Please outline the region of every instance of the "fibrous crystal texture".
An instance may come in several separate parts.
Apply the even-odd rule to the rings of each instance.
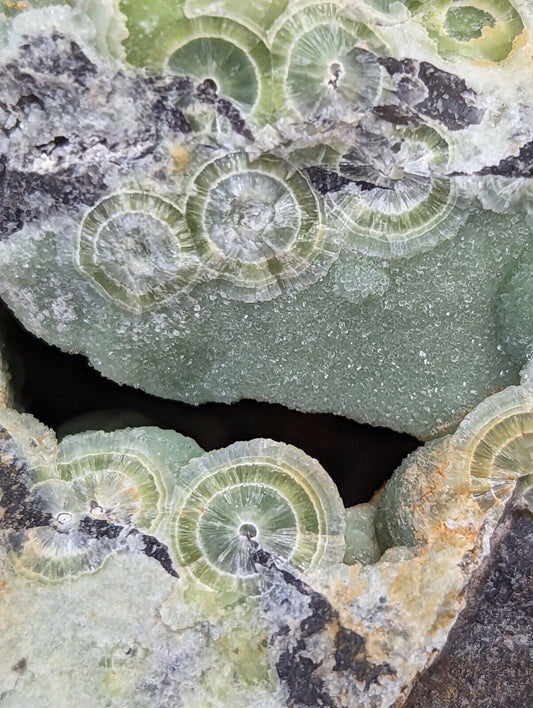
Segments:
[[[529,30],[532,12],[528,2],[312,2],[259,2],[254,10],[239,2],[72,1],[66,4],[4,9],[1,61],[3,203],[0,215],[0,295],[28,329],[68,351],[84,353],[104,375],[164,397],[194,402],[235,400],[245,397],[280,402],[299,409],[329,411],[428,437],[450,430],[484,397],[515,381],[530,343],[528,267],[516,268],[530,235],[533,122]]]
[[[488,398],[463,421],[455,434],[429,443],[410,456],[372,502],[345,511],[334,484],[320,464],[295,447],[259,438],[205,454],[190,438],[150,426],[109,432],[88,432],[66,437],[58,444],[52,432],[31,417],[4,407],[0,410],[0,564],[3,592],[0,651],[7,668],[0,679],[0,695],[5,706],[65,704],[72,695],[96,706],[302,706],[390,706],[400,699],[427,661],[443,645],[462,604],[462,588],[487,553],[488,541],[507,501],[531,484],[533,392],[529,368],[520,384]]]
[[[253,397],[307,410],[331,411],[432,439],[410,455],[368,503],[345,509],[332,479],[316,460],[291,445],[259,437],[206,453],[190,437],[151,426],[79,433],[62,438],[16,407],[6,366],[0,363],[0,641],[2,706],[44,708],[50,705],[297,708],[308,706],[379,708],[401,705],[416,678],[443,645],[462,607],[468,580],[489,553],[490,539],[507,504],[532,505],[533,435],[533,270],[531,254],[533,147],[531,0],[350,0],[343,2],[204,0],[73,0],[57,4],[36,0],[26,5],[6,2],[0,10],[0,296],[28,330],[69,352],[82,352],[103,375],[158,395],[196,403]]]

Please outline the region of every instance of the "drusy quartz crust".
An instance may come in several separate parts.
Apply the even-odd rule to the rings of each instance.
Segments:
[[[27,330],[68,352],[82,353],[103,376],[165,398],[195,403],[254,398],[308,411],[325,411],[411,433],[426,441],[369,501],[346,510],[329,472],[303,450],[262,436],[206,452],[190,437],[149,425],[86,431],[63,437],[20,409],[7,366],[0,360],[0,701],[6,707],[286,708],[398,708],[431,688],[416,679],[454,636],[472,577],[491,556],[491,542],[514,514],[527,515],[533,507],[533,260],[531,256],[533,197],[532,0],[349,0],[345,2],[206,0],[89,0],[6,2],[0,8],[0,297]],[[499,678],[505,700],[524,695]],[[437,708],[461,706],[452,692]],[[0,356],[10,347],[0,330]]]

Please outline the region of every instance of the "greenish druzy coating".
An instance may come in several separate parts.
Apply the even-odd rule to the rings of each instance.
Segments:
[[[236,2],[124,0],[119,6],[101,1],[31,10],[11,19],[3,57],[6,110],[12,114],[5,140],[6,190],[1,216],[5,237],[0,244],[0,296],[27,328],[62,349],[83,354],[106,376],[161,396],[196,403],[250,398],[279,402],[302,410],[329,411],[429,438],[450,430],[487,395],[516,380],[529,335],[527,286],[508,279],[530,236],[531,187],[527,167],[530,148],[531,56],[522,49],[524,21],[511,3],[486,0],[429,3],[261,1],[249,9]],[[457,38],[462,21],[473,14],[479,21],[468,38]]]
[[[506,351],[517,363],[521,363],[529,357],[533,343],[533,261],[530,247],[528,246],[515,270],[507,281],[503,285],[498,304],[498,313],[501,342]]]

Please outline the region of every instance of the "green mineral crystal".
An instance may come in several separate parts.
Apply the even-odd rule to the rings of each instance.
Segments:
[[[180,433],[142,424],[121,429],[118,414],[93,414],[55,432],[15,406],[6,365],[0,363],[0,657],[2,706],[225,707],[353,706],[382,708],[398,703],[430,659],[443,645],[463,605],[464,588],[489,551],[490,539],[506,505],[519,497],[531,506],[533,474],[533,260],[531,254],[533,149],[532,6],[530,0],[351,0],[344,2],[205,0],[73,0],[62,2],[5,0],[0,9],[0,176],[0,297],[26,329],[67,352],[83,354],[106,377],[162,397],[196,403],[254,398],[308,411],[325,411],[415,434],[427,443],[410,455],[369,502],[345,510],[333,480],[315,459],[285,443],[259,438],[208,452]]]
[[[248,12],[238,4],[102,2],[53,6],[8,13],[2,82],[9,127],[5,137],[4,239],[0,245],[0,293],[26,328],[67,351],[84,353],[105,376],[161,396],[195,403],[249,398],[280,402],[297,409],[334,412],[429,438],[452,428],[485,396],[515,381],[529,341],[525,273],[508,280],[529,239],[529,166],[531,112],[514,108],[532,101],[529,58],[519,47],[519,9],[496,8],[496,3],[406,3],[398,25],[396,3],[387,23],[376,19],[388,10],[362,2],[349,5],[263,2]],[[489,62],[463,50],[468,44],[488,52]],[[504,61],[491,51],[506,47]]]

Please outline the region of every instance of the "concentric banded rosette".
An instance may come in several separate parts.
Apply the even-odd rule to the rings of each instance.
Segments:
[[[343,17],[338,6],[330,3],[319,3],[296,11],[288,17],[283,16],[273,30],[275,34],[272,41],[273,66],[275,90],[279,92],[277,99],[280,109],[285,103],[302,119],[341,120],[373,104],[381,91],[382,75],[377,56],[372,50],[382,50],[382,46],[375,34],[366,26]]]
[[[196,250],[205,264],[216,272],[218,277],[229,284],[228,295],[246,301],[266,300],[277,296],[286,288],[302,288],[317,281],[328,269],[335,256],[326,243],[326,231],[321,204],[305,177],[283,160],[266,156],[252,162],[243,154],[230,154],[208,164],[195,178],[196,193],[189,198],[186,205],[186,218]]]
[[[134,437],[119,431],[108,434],[99,432],[68,436],[61,443],[58,454],[57,465],[62,478],[71,481],[72,490],[87,514],[96,519],[103,519],[112,524],[133,525],[144,531],[154,532],[160,522],[166,509],[167,491],[157,460],[139,445],[133,446]]]
[[[501,62],[511,54],[519,36],[524,30],[522,19],[512,3],[507,0],[438,0],[430,2],[419,0],[408,0],[406,3],[415,16],[426,28],[430,37],[435,41],[439,52],[444,57],[450,59],[457,57],[478,61]]]
[[[134,528],[145,533],[159,533],[167,519],[169,490],[180,467],[202,451],[194,442],[173,432],[148,427],[106,433],[98,432],[68,436],[60,444],[57,457],[57,471],[61,478],[41,481],[32,487],[28,504],[51,516],[50,524],[26,529],[19,551],[13,554],[16,568],[36,581],[53,582],[96,571],[111,554],[127,548],[125,535]]]
[[[169,40],[166,48],[165,65],[168,71],[177,75],[191,77],[197,84],[208,80],[218,96],[231,101],[245,117],[251,115],[269,117],[271,63],[270,54],[260,37],[244,26],[231,20],[214,17],[203,17],[195,20],[180,22],[179,29]]]
[[[14,565],[20,573],[34,580],[49,582],[60,581],[97,570],[113,550],[113,541],[108,538],[93,538],[79,531],[79,523],[89,508],[89,504],[78,495],[69,482],[59,479],[51,479],[36,484],[30,493],[29,503],[53,516],[49,525],[31,528],[24,532],[24,539],[20,553],[13,555]]]
[[[172,203],[160,197],[142,192],[122,192],[103,198],[85,217],[80,231],[78,248],[76,252],[77,266],[110,298],[122,306],[139,313],[165,303],[179,294],[189,291],[200,279],[200,263],[194,256],[192,243],[182,215]]]
[[[360,154],[356,151],[347,154],[340,166],[342,172],[353,181],[341,190],[327,195],[326,202],[329,224],[346,245],[355,247],[368,255],[398,258],[429,250],[441,241],[453,237],[466,219],[468,207],[453,179],[441,175],[448,161],[448,146],[446,140],[431,128],[423,127],[418,129],[398,128],[390,142],[382,144],[377,152],[378,158],[372,167],[372,156]]]
[[[482,509],[486,510],[498,503],[503,504],[508,500],[519,480],[533,474],[533,398],[532,391],[522,387],[511,387],[486,399],[464,419],[453,438],[453,442],[457,449],[451,463],[456,471],[470,479],[472,494]]]
[[[171,537],[178,564],[187,569],[191,577],[212,589],[257,595],[266,589],[265,581],[254,563],[253,552],[258,547],[271,554],[275,560],[286,561],[298,571],[303,572],[342,561],[344,550],[344,509],[336,487],[318,462],[294,447],[269,440],[257,440],[236,443],[227,448],[209,453],[193,460],[183,471],[180,479],[183,489],[177,499],[171,515]]]

